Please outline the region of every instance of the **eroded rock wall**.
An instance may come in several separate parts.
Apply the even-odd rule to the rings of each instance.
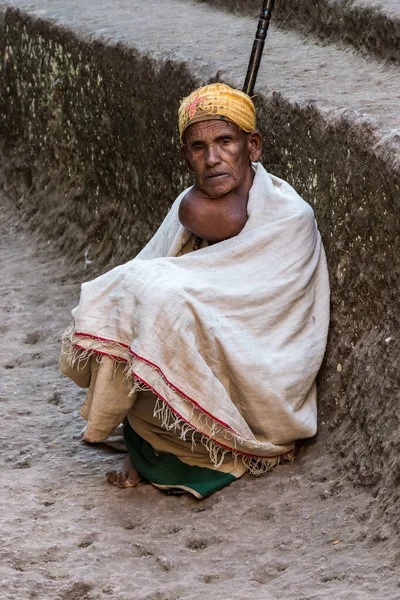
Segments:
[[[191,182],[177,156],[176,114],[180,98],[196,86],[196,76],[183,64],[158,62],[142,56],[131,49],[91,40],[10,9],[2,13],[0,39],[2,63],[0,113],[0,131],[6,192],[16,201],[23,218],[80,267],[88,260],[86,278],[132,257],[154,232],[178,191]],[[326,359],[319,378],[320,410],[320,431],[316,443],[322,453],[327,448],[337,456],[338,472],[359,483],[372,487],[377,498],[377,514],[384,514],[395,524],[399,509],[400,455],[398,366],[399,344],[398,286],[399,264],[398,221],[400,174],[383,148],[378,148],[374,132],[341,116],[331,117],[312,105],[299,105],[276,94],[257,98],[260,127],[265,137],[264,164],[275,174],[288,180],[314,207],[327,252],[332,286],[332,322]]]
[[[288,180],[313,206],[323,238],[328,260],[331,284],[331,325],[325,363],[319,376],[320,430],[318,444],[328,444],[337,457],[339,468],[357,482],[373,487],[381,503],[377,503],[377,512],[386,511],[394,523],[399,512],[400,462],[398,458],[400,447],[400,377],[398,359],[400,354],[399,281],[400,246],[397,214],[400,204],[400,181],[399,172],[384,153],[378,157],[373,132],[344,118],[331,121],[312,106],[299,107],[276,96],[270,102],[260,98],[258,109],[266,142],[264,161],[273,165],[271,171]]]
[[[380,3],[375,6],[370,6],[347,0],[276,0],[272,19],[286,29],[296,29],[305,34],[312,34],[322,39],[349,44],[363,52],[371,53],[381,58],[396,62],[400,62],[400,11],[386,11]],[[255,17],[261,13],[262,0],[198,0],[202,2],[208,2],[216,7]]]
[[[1,80],[1,111],[0,132],[6,164],[6,187],[17,199],[19,208],[35,227],[50,239],[54,239],[81,261],[88,247],[90,257],[95,258],[99,269],[132,257],[146,242],[169,208],[171,200],[186,183],[187,176],[177,158],[178,154],[175,109],[185,90],[194,85],[186,69],[179,65],[154,63],[130,49],[87,40],[72,33],[9,10],[4,15],[1,37],[3,68]]]

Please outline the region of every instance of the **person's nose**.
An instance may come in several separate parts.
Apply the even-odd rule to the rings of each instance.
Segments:
[[[207,146],[206,155],[206,165],[210,167],[214,166],[220,162],[219,150],[217,144],[211,144]]]

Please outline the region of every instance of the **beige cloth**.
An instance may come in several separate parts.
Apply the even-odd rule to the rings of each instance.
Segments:
[[[183,440],[172,431],[162,428],[158,417],[154,415],[158,397],[152,391],[137,391],[130,396],[124,363],[117,363],[111,358],[104,356],[99,359],[96,355],[88,356],[86,361],[77,368],[72,368],[68,361],[68,355],[62,351],[60,364],[61,370],[82,388],[88,388],[86,399],[80,411],[81,416],[89,423],[84,432],[84,440],[92,442],[109,441],[110,432],[117,428],[123,415],[126,415],[131,426],[138,435],[151,444],[155,452],[173,454],[183,462],[192,466],[212,468],[209,452],[203,444],[199,433],[195,431],[189,440]],[[224,460],[218,467],[219,471],[231,474],[237,478],[241,477],[246,471],[245,465],[229,452],[224,455]],[[181,256],[193,251],[196,236],[192,235],[179,254]],[[202,240],[200,247],[208,247],[208,241]]]
[[[200,434],[196,432],[187,440],[183,440],[173,431],[161,427],[160,421],[154,414],[157,402],[157,396],[150,391],[137,391],[130,395],[125,372],[125,366],[104,355],[101,360],[97,360],[96,355],[90,355],[82,369],[72,368],[68,363],[66,353],[61,354],[61,368],[63,373],[75,381],[80,387],[89,388],[85,401],[80,411],[81,416],[88,422],[84,435],[85,440],[94,443],[108,440],[110,433],[116,429],[121,421],[121,416],[126,414],[132,429],[152,446],[155,452],[172,454],[176,456],[183,462],[190,465],[208,468],[213,468],[208,449],[203,445]],[[229,473],[238,478],[244,474],[246,469],[242,462],[237,460],[231,453],[225,453],[223,462],[218,466],[218,470],[225,473]]]
[[[157,413],[164,428],[179,428],[177,435],[188,436],[196,430],[208,441],[208,450],[214,465],[220,461],[219,450],[226,449],[240,455],[248,468],[291,452],[294,440],[314,435],[316,428],[316,395],[315,380],[325,349],[329,316],[329,286],[324,252],[312,210],[287,183],[267,173],[258,163],[248,203],[248,221],[238,236],[183,256],[177,256],[192,235],[180,225],[178,217],[179,203],[185,192],[175,202],[157,233],[137,258],[82,286],[80,305],[73,311],[74,326],[64,338],[71,365],[76,360],[83,364],[86,356],[101,353],[126,363],[133,385],[144,385],[160,398]],[[106,385],[114,385],[111,377]]]
[[[187,440],[183,440],[173,431],[169,431],[161,427],[159,419],[154,413],[157,403],[157,397],[153,392],[138,392],[133,406],[127,416],[132,429],[152,446],[156,453],[167,453],[175,455],[183,462],[192,466],[213,468],[208,449],[203,445],[200,434],[196,432]],[[218,470],[225,473],[229,473],[238,478],[244,474],[246,469],[242,461],[238,461],[232,453],[228,452],[224,455],[224,459],[218,466]]]

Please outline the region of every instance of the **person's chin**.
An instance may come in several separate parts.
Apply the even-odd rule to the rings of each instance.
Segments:
[[[220,179],[218,178],[210,178],[204,182],[204,190],[209,197],[215,199],[219,198],[228,194],[232,191],[233,187],[232,182],[230,177],[225,177]]]

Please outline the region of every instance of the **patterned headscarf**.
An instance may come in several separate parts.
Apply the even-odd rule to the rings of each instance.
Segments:
[[[188,126],[194,123],[207,120],[214,119],[231,121],[239,126],[244,132],[253,132],[256,128],[256,114],[254,105],[250,97],[243,92],[221,83],[216,83],[207,85],[196,90],[187,97],[183,99],[178,112],[179,120],[179,130],[181,141],[184,133]]]

